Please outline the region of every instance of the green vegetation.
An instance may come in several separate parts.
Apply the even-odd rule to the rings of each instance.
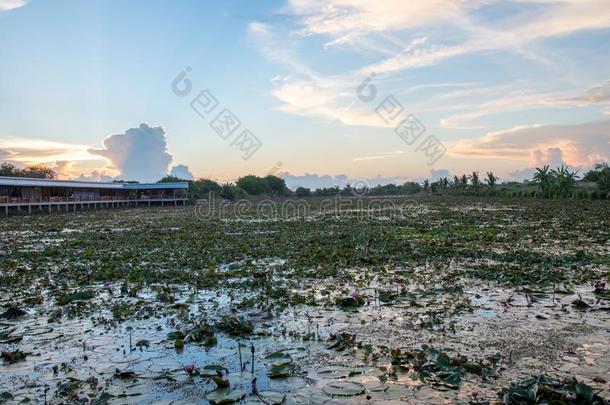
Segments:
[[[32,178],[51,179],[55,179],[56,175],[53,170],[42,165],[36,165],[28,167],[21,169],[10,163],[6,162],[1,164],[0,165],[0,176],[9,177],[23,177]]]
[[[607,330],[610,314],[608,232],[610,219],[608,202],[565,199],[512,199],[476,196],[429,195],[423,192],[414,196],[376,199],[341,196],[342,210],[328,209],[325,198],[308,197],[309,210],[296,216],[264,215],[253,205],[229,204],[222,216],[203,217],[191,207],[98,210],[53,215],[15,216],[0,222],[0,384],[8,402],[95,403],[155,402],[161,396],[166,400],[230,402],[305,403],[384,401],[425,403],[602,404],[610,396],[606,379],[610,357]],[[49,385],[35,384],[29,377],[34,374]],[[490,182],[477,183],[481,194]],[[379,208],[378,201],[390,200],[392,204]]]
[[[571,171],[564,165],[551,170],[548,166],[537,168],[531,180],[527,180],[522,183],[516,182],[508,182],[500,183],[500,179],[492,172],[487,172],[483,179],[477,170],[468,175],[455,176],[451,179],[445,177],[432,181],[426,179],[420,184],[409,180],[402,185],[390,184],[369,187],[354,188],[349,184],[342,188],[337,186],[312,190],[305,187],[299,187],[294,191],[288,189],[284,179],[273,175],[263,177],[248,175],[241,177],[234,183],[221,184],[211,179],[186,180],[171,176],[165,177],[158,182],[176,182],[185,181],[189,183],[189,195],[191,202],[212,197],[234,201],[241,198],[256,197],[300,197],[373,196],[387,196],[427,194],[438,195],[493,197],[599,199],[610,199],[610,168],[607,163],[600,163],[584,175],[580,181],[577,171]],[[34,177],[52,179],[57,175],[50,169],[43,166],[35,166],[24,169],[19,169],[8,163],[3,163],[0,167],[0,176]]]

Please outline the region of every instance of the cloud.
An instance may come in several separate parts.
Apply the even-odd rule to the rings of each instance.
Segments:
[[[520,181],[529,180],[533,177],[536,172],[535,168],[547,165],[552,168],[556,168],[562,166],[567,166],[573,170],[578,168],[576,167],[572,167],[565,162],[563,158],[563,151],[559,148],[548,148],[544,150],[539,149],[532,151],[530,167],[514,171],[509,173],[508,180]]]
[[[0,0],[0,11],[6,11],[18,8],[25,6],[28,2],[28,0]]]
[[[489,101],[482,102],[475,104],[470,103],[464,106],[454,105],[453,108],[461,108],[467,111],[454,114],[441,119],[440,123],[444,128],[453,129],[479,129],[484,127],[478,125],[472,124],[472,121],[485,116],[498,113],[519,111],[531,108],[542,107],[548,106],[550,95],[546,94],[515,92],[504,96],[500,96]]]
[[[449,155],[472,158],[476,157],[513,159],[529,161],[531,165],[539,165],[543,162],[564,162],[574,167],[589,167],[597,162],[610,160],[610,121],[604,121],[570,125],[546,125],[524,126],[492,133],[476,139],[464,139],[449,147]]]
[[[194,176],[193,175],[190,171],[188,166],[180,164],[175,166],[171,169],[170,175],[184,180],[194,180]]]
[[[305,173],[304,175],[293,175],[287,172],[285,172],[280,174],[280,175],[285,181],[288,188],[295,189],[299,187],[303,187],[312,189],[321,188],[326,188],[338,186],[339,187],[344,187],[349,181],[348,177],[345,175],[330,176],[332,175],[322,175]]]
[[[58,178],[65,178],[69,177],[71,172],[72,166],[72,162],[68,160],[59,160],[61,161],[56,161],[54,166],[50,168],[57,174]]]
[[[391,158],[404,154],[404,151],[400,150],[395,150],[397,151],[386,152],[377,154],[353,158],[353,162],[367,161],[374,160],[386,159]]]
[[[554,100],[552,102],[556,104],[565,105],[585,106],[595,104],[610,104],[610,79],[594,87],[589,89],[579,96]],[[604,113],[607,115],[608,110]]]
[[[541,40],[566,36],[573,33],[610,27],[610,8],[605,0],[541,0],[506,2],[495,0],[434,0],[422,2],[408,2],[400,0],[289,0],[285,9],[296,17],[300,27],[294,32],[304,40],[317,36],[328,39],[321,47],[370,44],[367,48],[391,54],[382,58],[337,74],[315,75],[301,61],[293,70],[297,73],[308,72],[307,77],[299,79],[289,76],[279,81],[275,79],[273,95],[283,103],[278,109],[288,113],[339,121],[347,125],[360,125],[382,127],[388,126],[368,109],[354,107],[354,89],[365,77],[374,72],[378,79],[391,77],[408,70],[440,64],[449,59],[476,53],[503,51],[516,53],[527,59],[547,65],[554,65],[540,53],[532,51],[528,46],[539,45]],[[456,115],[445,118],[442,123],[443,127],[464,129],[481,128],[468,122],[487,113],[503,112],[520,107],[519,101],[526,100],[526,106],[553,105],[543,95],[525,94],[506,101],[506,105],[489,102],[481,112],[476,104]],[[511,3],[519,9],[518,13],[496,19],[484,19],[485,7],[504,6]],[[287,54],[285,48],[273,46],[273,42],[265,42],[266,48],[273,47],[271,59],[280,60],[287,66],[297,59],[293,50]],[[272,31],[269,26],[256,28],[268,36]],[[491,9],[491,15],[499,11]]]
[[[384,177],[380,175],[375,177],[359,178],[351,178],[344,174],[334,176],[330,175],[323,175],[306,173],[303,175],[293,175],[288,172],[284,172],[279,175],[286,181],[287,187],[293,190],[299,187],[303,187],[312,189],[338,187],[343,188],[348,184],[359,188],[364,186],[373,187],[380,185],[395,184],[402,184],[412,179],[398,176],[394,177]]]
[[[248,30],[249,38],[257,47],[260,52],[270,59],[285,65],[290,68],[293,72],[301,74],[308,77],[314,77],[314,72],[305,65],[299,62],[296,52],[293,51],[294,45],[285,36],[281,39],[270,25],[261,22],[256,21],[249,23]]]
[[[82,174],[75,178],[73,179],[75,180],[82,181],[105,182],[111,182],[116,178],[103,171],[104,170],[101,171],[95,170],[90,173],[91,174],[85,175],[87,174]]]
[[[118,171],[124,180],[157,181],[167,175],[168,169],[173,157],[167,151],[167,144],[164,130],[160,127],[151,127],[143,123],[139,127],[126,130],[123,134],[111,135],[104,139],[102,148],[93,148],[89,149],[90,154],[101,156],[109,160],[111,164],[109,168]]]
[[[430,174],[431,180],[433,181],[437,180],[441,178],[448,178],[450,177],[450,173],[448,169],[439,169],[437,170],[431,169]]]
[[[379,32],[400,30],[419,27],[435,22],[451,18],[463,13],[465,9],[474,8],[486,1],[438,0],[431,0],[423,2],[408,2],[401,0],[386,0],[382,1],[368,0],[289,0],[289,7],[295,14],[301,15],[302,35],[319,34],[332,34],[340,36],[362,32]]]
[[[45,164],[65,160],[89,160],[94,159],[87,151],[87,145],[66,143],[36,139],[31,139],[15,137],[0,138],[0,159],[9,160],[27,165],[36,164]]]
[[[557,167],[565,164],[563,157],[563,153],[562,149],[553,147],[543,150],[537,149],[532,152],[532,167],[540,167],[546,165],[553,167]]]
[[[53,141],[6,136],[0,139],[0,162],[7,161],[21,167],[39,164],[45,165],[55,171],[59,178],[95,181],[110,181],[118,177],[129,180],[156,181],[165,176],[173,157],[167,152],[166,138],[162,127],[151,128],[144,123],[137,128],[129,129],[122,134],[110,136],[104,139],[102,148],[92,148],[88,145],[57,142]],[[177,165],[171,171],[172,175],[185,179],[194,179],[186,165]]]

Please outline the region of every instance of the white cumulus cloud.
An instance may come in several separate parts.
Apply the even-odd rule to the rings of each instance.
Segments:
[[[89,149],[90,154],[101,156],[109,160],[111,164],[110,169],[118,171],[124,180],[157,181],[167,175],[169,166],[172,161],[172,156],[168,153],[165,133],[162,127],[151,127],[144,123],[137,128],[128,129],[124,133],[109,136],[103,140],[103,148],[93,148]]]

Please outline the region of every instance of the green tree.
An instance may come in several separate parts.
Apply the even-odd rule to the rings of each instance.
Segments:
[[[569,195],[574,187],[578,178],[577,171],[570,172],[566,166],[562,165],[562,166],[555,169],[551,171],[554,181],[554,185],[556,189],[560,196],[565,197]]]
[[[421,191],[422,187],[419,183],[410,181],[409,182],[405,182],[401,187],[404,193],[409,194],[415,194]]]
[[[584,181],[589,181],[597,183],[598,189],[602,196],[606,197],[610,197],[610,168],[607,162],[603,162],[595,165],[594,169],[586,173],[583,178]]]
[[[308,188],[302,187],[298,187],[295,191],[296,196],[301,197],[307,197],[311,195],[311,190]]]
[[[549,170],[549,166],[547,164],[541,168],[535,168],[536,172],[532,179],[532,183],[536,184],[539,187],[543,197],[548,198],[551,194],[554,183],[554,173]]]
[[[341,190],[338,186],[334,186],[336,187],[330,187],[320,188],[316,189],[314,193],[315,193],[316,196],[335,196],[339,194]]]
[[[0,165],[0,176],[7,177],[20,177],[21,170],[12,164],[7,162],[5,162]]]
[[[478,171],[473,171],[470,177],[471,184],[476,192],[479,188],[481,184],[481,183]]]
[[[487,185],[491,191],[495,190],[495,189],[498,179],[493,173],[494,172],[486,172],[487,176],[485,181]]]
[[[465,174],[463,174],[460,179],[460,184],[462,189],[466,189],[468,184],[468,176]]]
[[[290,190],[287,187],[284,179],[273,175],[269,175],[264,178],[264,180],[270,193],[278,195],[284,195],[289,194]]]
[[[253,175],[248,175],[239,178],[236,183],[236,186],[240,188],[250,195],[258,195],[263,194],[271,192],[267,183],[263,178]]]
[[[245,191],[239,187],[233,184],[229,183],[224,183],[221,187],[219,195],[223,198],[233,201],[244,196],[245,196]]]
[[[221,185],[214,181],[209,179],[198,179],[189,183],[189,196],[194,199],[205,199],[209,197],[210,193],[216,196],[220,196],[221,189],[222,189]]]
[[[50,179],[55,179],[57,176],[55,172],[51,169],[43,165],[35,165],[21,169],[10,163],[6,162],[0,165],[0,176],[11,177],[25,177],[29,178]]]
[[[181,179],[181,178],[169,175],[167,175],[158,181],[157,183],[162,183],[181,182],[186,182],[189,180]]]

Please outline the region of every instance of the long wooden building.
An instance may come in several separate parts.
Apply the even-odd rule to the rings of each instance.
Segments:
[[[73,211],[87,209],[109,208],[133,206],[133,207],[170,204],[175,205],[186,205],[188,186],[188,182],[156,183],[147,184],[135,183],[110,183],[64,180],[51,180],[30,178],[0,177],[0,212],[4,209],[6,216],[11,212],[20,212],[25,211],[29,213],[36,211],[46,212],[61,211]]]

